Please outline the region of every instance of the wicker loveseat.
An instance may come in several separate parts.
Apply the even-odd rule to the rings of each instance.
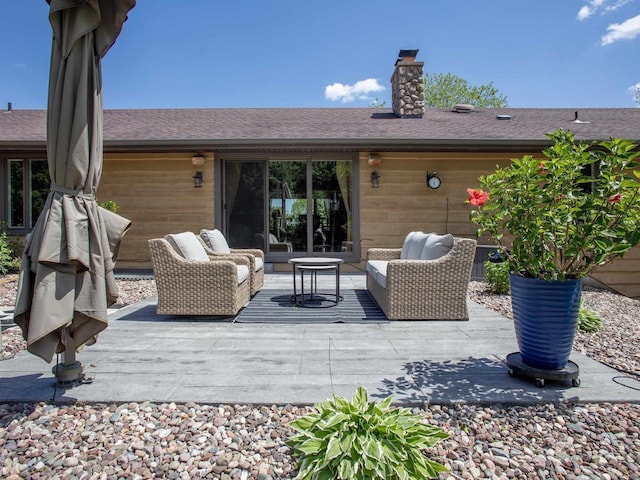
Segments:
[[[232,316],[237,314],[239,310],[250,301],[250,293],[249,259],[245,255],[228,256],[223,259],[214,256],[197,259],[186,259],[166,238],[149,239],[150,251],[158,297],[157,313],[172,315],[217,315]],[[195,241],[202,247],[197,239],[194,234]]]
[[[402,249],[377,248],[369,249],[367,255],[367,289],[389,319],[398,320],[468,320],[467,293],[475,254],[476,240],[456,238],[449,235],[447,239],[451,244],[449,252],[437,258],[421,259],[435,255],[424,255],[420,245],[413,245],[413,253],[406,240]],[[422,232],[411,232],[424,235]],[[406,238],[410,240],[411,233]]]

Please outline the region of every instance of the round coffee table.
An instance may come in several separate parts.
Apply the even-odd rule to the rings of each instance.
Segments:
[[[302,257],[289,259],[288,263],[292,265],[293,277],[293,285],[294,293],[289,299],[298,306],[310,308],[324,308],[336,306],[342,298],[340,295],[340,267],[344,260],[339,258],[319,257]],[[317,290],[317,272],[335,270],[335,293],[319,293]],[[305,272],[309,272],[310,276],[310,288],[308,293],[305,293],[305,289],[304,280]],[[300,271],[301,289],[298,293],[296,275],[297,271]],[[326,297],[334,297],[330,300]],[[327,301],[326,305],[323,300]]]

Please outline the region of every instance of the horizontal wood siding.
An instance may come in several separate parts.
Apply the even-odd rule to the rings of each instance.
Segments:
[[[360,175],[361,257],[364,261],[369,247],[400,247],[407,233],[414,230],[452,234],[460,237],[475,238],[476,226],[470,222],[469,216],[472,206],[465,202],[468,196],[465,189],[479,187],[478,177],[492,173],[497,165],[507,166],[512,158],[519,158],[526,154],[540,156],[540,152],[502,153],[380,153],[381,165],[374,167],[368,165],[368,153],[360,154]],[[593,277],[615,291],[634,298],[640,298],[640,245],[624,256],[601,268]],[[439,189],[433,190],[426,186],[426,172],[436,171],[442,182]],[[380,176],[378,188],[371,188],[370,175],[374,169]],[[490,238],[479,238],[479,244],[491,244]]]
[[[205,165],[195,167],[192,163],[192,154],[172,153],[168,154],[105,154],[103,172],[97,196],[100,201],[113,200],[119,205],[118,214],[132,221],[132,227],[123,239],[118,258],[117,268],[150,268],[149,239],[163,236],[167,234],[188,231],[198,232],[203,228],[212,228],[214,216],[213,167],[213,156],[207,156]],[[193,177],[196,171],[202,171],[204,180],[202,188],[194,188]]]
[[[458,237],[475,238],[476,227],[469,221],[471,206],[465,203],[468,197],[466,188],[479,188],[478,176],[493,172],[497,165],[507,166],[511,158],[518,157],[523,154],[456,153],[385,153],[381,154],[381,165],[376,167],[368,166],[366,153],[360,156],[360,211],[361,219],[362,257],[366,259],[366,251],[372,247],[399,247],[407,233],[414,230],[421,230],[427,232],[450,233]],[[426,172],[437,172],[442,182],[440,188],[434,190],[426,186]],[[374,169],[380,176],[380,188],[371,188],[370,175]]]
[[[633,298],[640,298],[640,245],[627,252],[623,258],[619,258],[608,264],[598,269],[592,276],[594,278],[620,294]]]
[[[414,230],[452,234],[460,237],[475,238],[476,226],[469,221],[471,206],[465,202],[467,198],[466,188],[479,186],[478,177],[493,172],[497,165],[507,166],[511,159],[540,152],[503,153],[434,153],[386,152],[380,153],[381,165],[374,167],[368,165],[368,152],[362,152],[359,158],[360,180],[360,216],[361,260],[359,268],[363,268],[367,250],[372,247],[400,247],[407,233]],[[136,154],[105,154],[103,173],[98,195],[100,201],[113,200],[120,206],[118,213],[133,221],[133,227],[124,238],[120,251],[118,268],[150,267],[148,239],[183,231],[199,232],[202,228],[213,226],[215,196],[213,190],[213,155],[208,155],[204,166],[192,166],[191,154],[170,153],[164,154]],[[640,247],[636,247],[623,258],[601,268],[594,277],[614,290],[632,297],[640,297]],[[426,186],[426,172],[436,171],[442,182],[441,188],[434,190]],[[194,188],[192,177],[196,170],[202,170],[204,177],[203,188]],[[380,188],[371,188],[370,174],[374,169],[380,176]],[[488,238],[480,238],[479,244],[492,244]]]

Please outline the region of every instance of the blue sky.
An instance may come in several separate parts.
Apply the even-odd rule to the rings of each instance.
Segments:
[[[419,49],[417,60],[425,62],[425,73],[453,73],[476,85],[492,82],[514,107],[636,107],[632,94],[640,84],[640,0],[538,0],[534,1],[492,0],[226,0],[138,0],[117,42],[102,61],[105,108],[261,107],[367,107],[374,97],[390,105],[390,79],[399,49]],[[11,102],[16,109],[46,108],[51,34],[46,0],[3,0],[0,9],[0,109]]]

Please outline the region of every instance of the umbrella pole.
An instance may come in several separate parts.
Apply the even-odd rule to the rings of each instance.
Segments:
[[[53,367],[53,372],[56,377],[58,385],[63,386],[72,386],[82,381],[83,377],[83,366],[80,362],[76,360],[76,352],[74,340],[69,331],[69,327],[65,327],[62,331],[62,342],[65,346],[65,349],[62,353],[62,363]]]

